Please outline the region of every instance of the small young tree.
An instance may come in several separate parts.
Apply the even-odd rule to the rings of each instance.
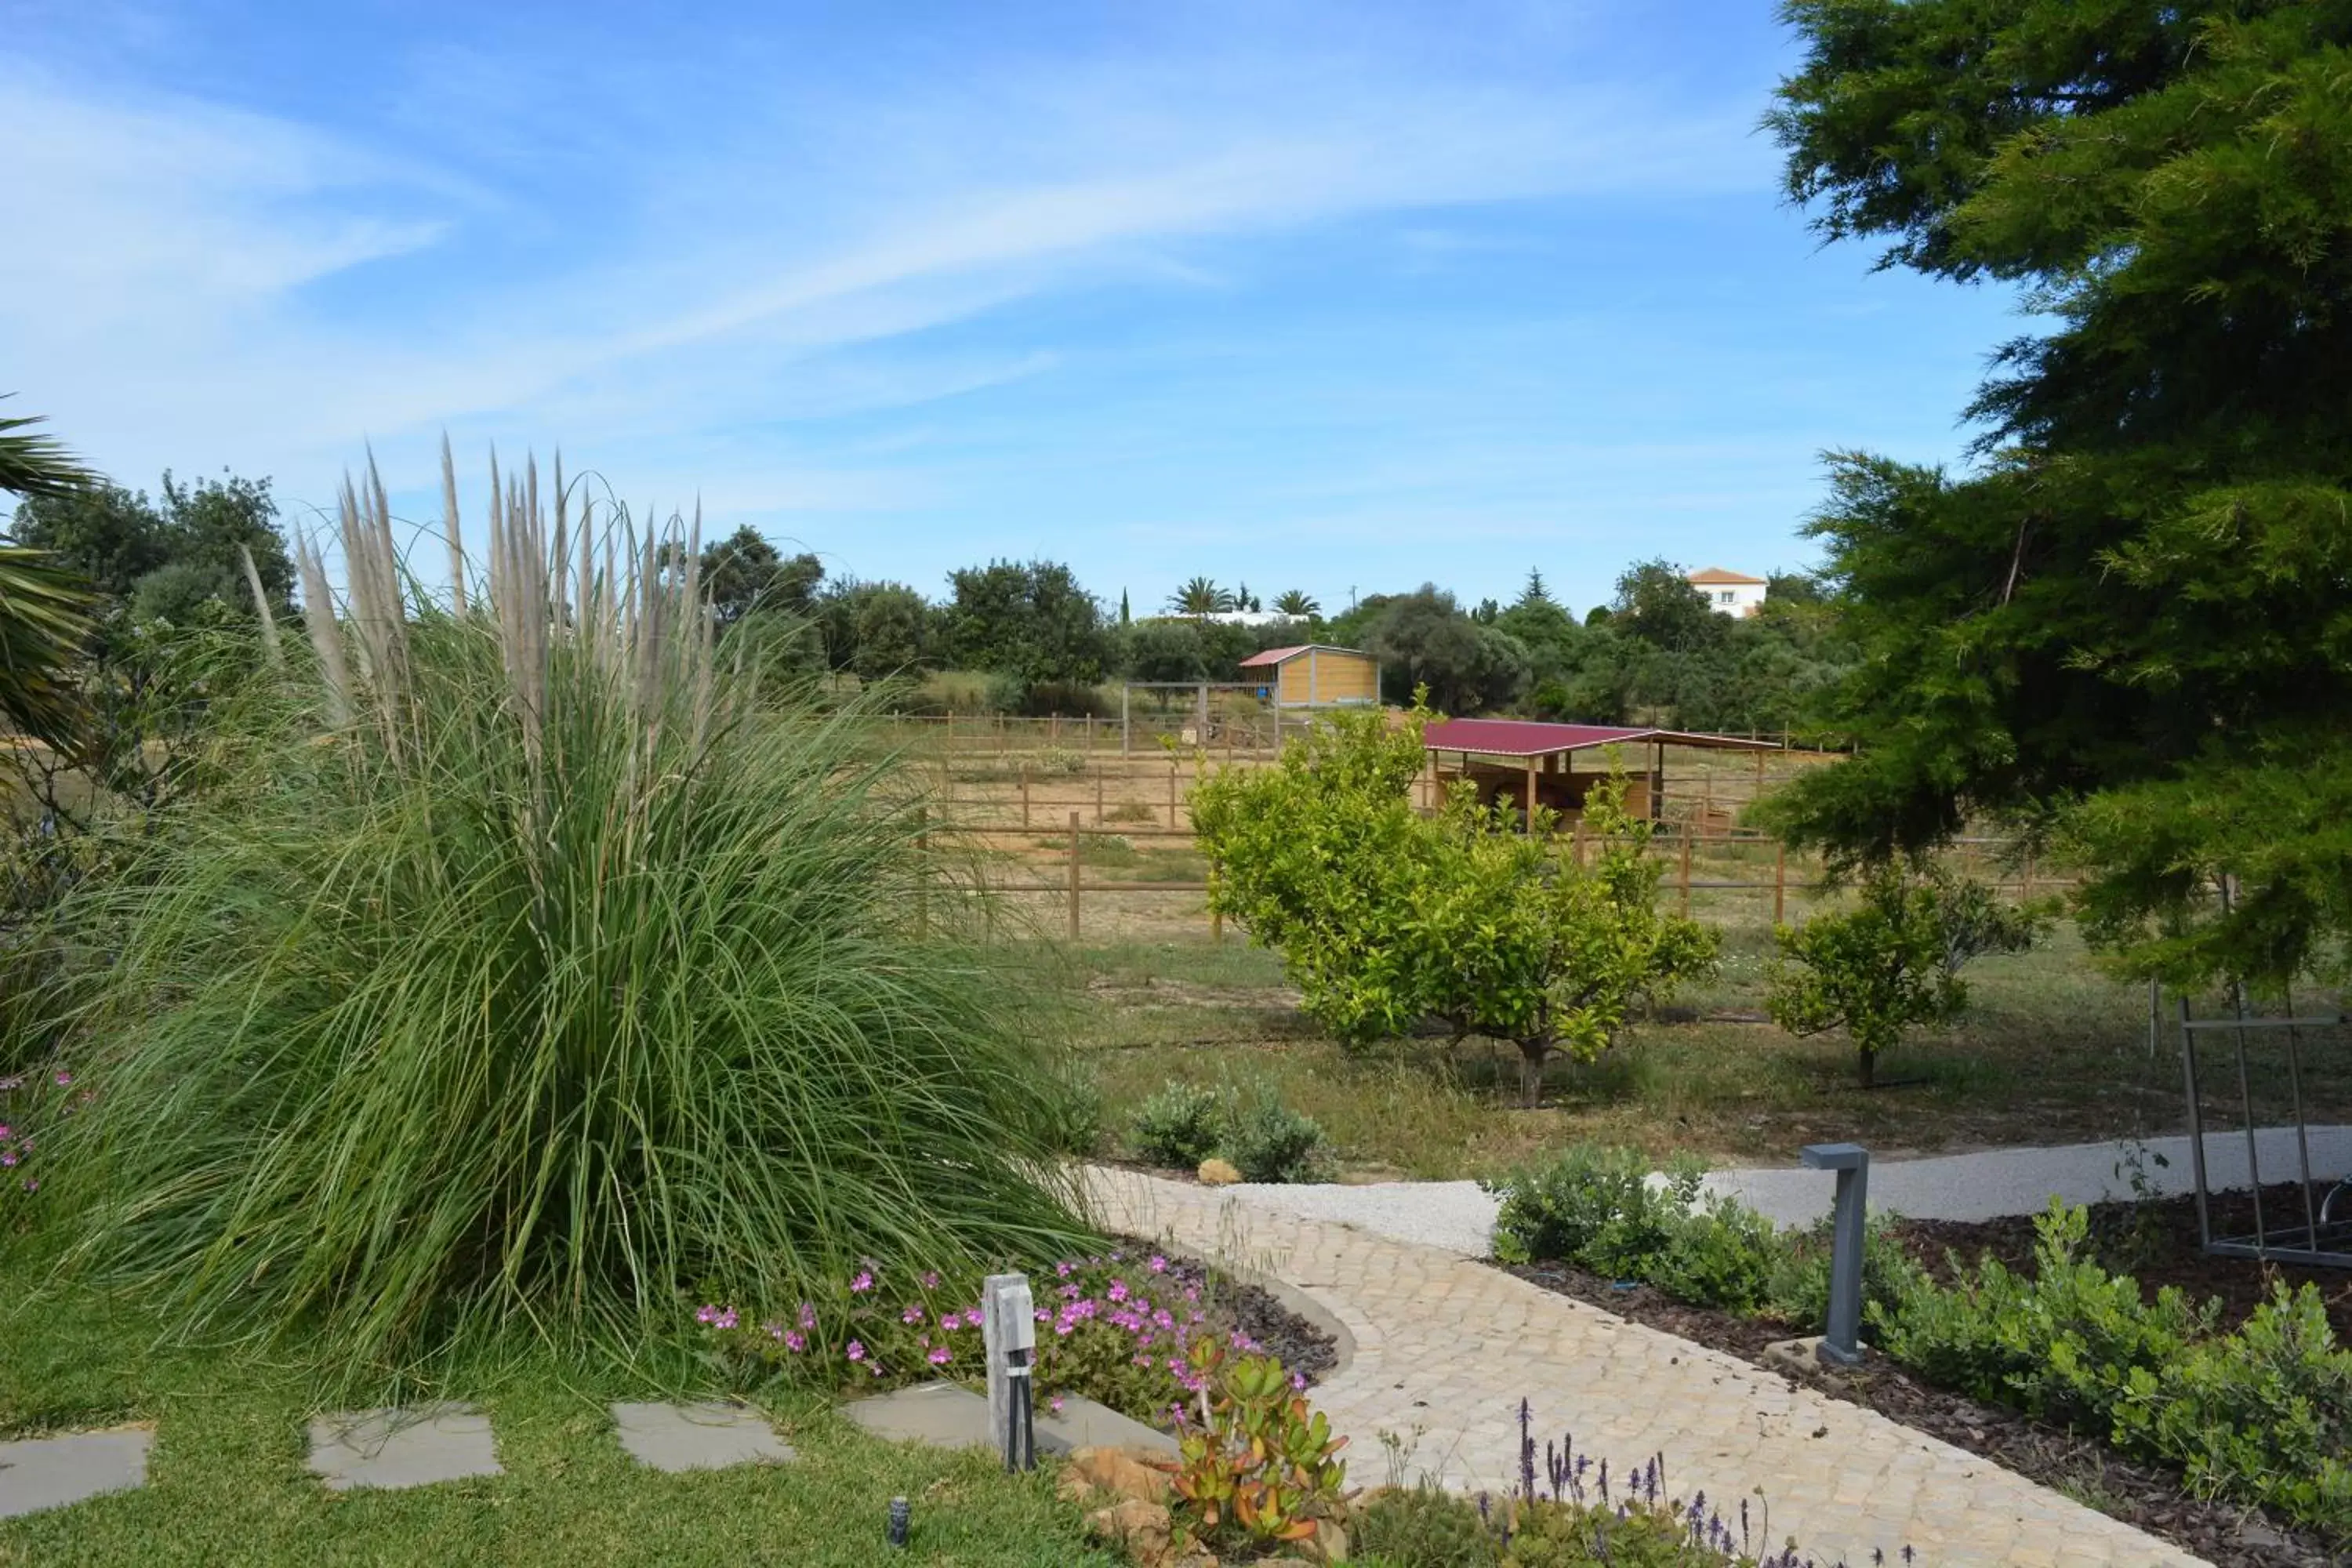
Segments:
[[[1589,795],[1582,822],[1595,837],[1591,867],[1562,863],[1547,813],[1538,813],[1536,835],[1518,832],[1507,809],[1476,807],[1465,791],[1450,803],[1434,827],[1434,847],[1410,929],[1427,1012],[1449,1023],[1457,1040],[1475,1034],[1511,1042],[1520,1051],[1522,1103],[1531,1109],[1539,1102],[1543,1068],[1555,1053],[1591,1062],[1615,1043],[1635,1010],[1713,965],[1717,938],[1695,921],[1659,911],[1655,895],[1664,866],[1646,852],[1650,827],[1623,812],[1624,782],[1612,779]]]
[[[1780,926],[1774,934],[1780,952],[1766,1001],[1775,1024],[1801,1037],[1843,1028],[1857,1047],[1858,1083],[1866,1089],[1874,1086],[1875,1060],[1914,1027],[1949,1021],[1966,1010],[1969,994],[1959,970],[1977,955],[2026,951],[2041,937],[2049,919],[2042,906],[2005,904],[1986,886],[1938,868],[1888,863],[1866,873],[1859,906],[1849,911],[1819,916],[1799,927]]]
[[[1410,803],[1411,784],[1425,763],[1420,735],[1425,714],[1417,710],[1409,723],[1392,729],[1382,712],[1339,713],[1315,727],[1272,768],[1222,770],[1202,780],[1191,795],[1195,833],[1212,870],[1212,905],[1262,945],[1280,951],[1308,1013],[1348,1046],[1402,1033],[1427,1015],[1418,952],[1397,940],[1423,878],[1427,828]]]
[[[1475,1034],[1512,1042],[1521,1051],[1523,1099],[1536,1104],[1544,1064],[1557,1052],[1589,1060],[1613,1044],[1634,1008],[1713,961],[1715,939],[1692,921],[1658,913],[1654,896],[1661,868],[1645,854],[1646,827],[1624,817],[1622,783],[1594,791],[1586,821],[1603,835],[1591,868],[1565,861],[1558,839],[1518,832],[1507,815],[1458,794],[1434,819],[1412,809],[1409,787],[1423,763],[1419,720],[1395,730],[1379,714],[1339,715],[1272,769],[1214,773],[1193,792],[1193,822],[1213,869],[1213,905],[1265,945],[1281,950],[1308,1014],[1347,1045],[1398,1035],[1432,1017],[1450,1025],[1456,1041]]]

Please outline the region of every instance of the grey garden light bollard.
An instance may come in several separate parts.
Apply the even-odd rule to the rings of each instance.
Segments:
[[[1806,1145],[1800,1153],[1805,1168],[1836,1172],[1830,1288],[1826,1331],[1817,1352],[1822,1360],[1851,1367],[1863,1360],[1859,1339],[1864,1261],[1868,1152],[1857,1143]]]
[[[1034,1468],[1034,1397],[1029,1382],[1035,1342],[1034,1300],[1024,1275],[989,1276],[983,1287],[983,1343],[987,1374],[987,1393],[992,1442],[1010,1470]]]

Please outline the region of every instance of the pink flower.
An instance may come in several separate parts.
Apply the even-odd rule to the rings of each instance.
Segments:
[[[738,1315],[731,1307],[722,1312],[713,1324],[716,1329],[724,1331],[732,1330],[738,1326]]]
[[[1073,1331],[1075,1325],[1072,1321],[1065,1320],[1056,1321],[1055,1325],[1055,1331],[1057,1336],[1066,1337]]]
[[[783,1342],[791,1352],[797,1353],[803,1352],[806,1346],[806,1341],[803,1335],[796,1331],[787,1331],[783,1336]]]
[[[784,1337],[785,1331],[782,1324],[773,1321],[770,1321],[762,1324],[762,1331],[773,1341],[781,1342]]]
[[[15,1152],[11,1151],[0,1150],[0,1168],[14,1167],[18,1162],[18,1157]]]
[[[1065,1260],[1056,1263],[1055,1269],[1057,1277],[1066,1279],[1074,1270],[1071,1262]]]
[[[69,1087],[73,1080],[71,1074],[64,1070],[59,1070],[54,1074],[54,1082],[58,1087]]]
[[[1148,1266],[1153,1273],[1165,1273],[1169,1263],[1164,1256],[1154,1254],[1148,1261]]]
[[[926,1289],[936,1289],[940,1283],[940,1277],[936,1271],[925,1272],[921,1279],[922,1287]]]
[[[855,1293],[863,1293],[872,1290],[874,1284],[874,1277],[870,1271],[861,1269],[853,1279],[850,1284],[851,1290]]]
[[[1128,1288],[1122,1280],[1114,1279],[1110,1284],[1107,1293],[1109,1300],[1115,1302],[1123,1302],[1128,1299],[1129,1293]]]
[[[1059,1394],[1049,1397],[1048,1403],[1050,1411],[1056,1414],[1060,1413],[1065,1407],[1065,1398]]]
[[[848,1360],[854,1363],[865,1361],[866,1353],[866,1349],[860,1341],[851,1340],[845,1348],[845,1353]]]
[[[902,1322],[908,1325],[919,1323],[924,1321],[925,1315],[923,1309],[919,1306],[908,1306],[901,1314]]]
[[[927,1359],[932,1365],[944,1365],[950,1361],[951,1353],[944,1345],[932,1348],[928,1354]]]
[[[11,1137],[12,1131],[9,1126],[4,1123],[0,1123],[0,1140],[5,1140]]]
[[[814,1309],[811,1303],[804,1301],[798,1306],[798,1326],[803,1330],[813,1330],[816,1325],[816,1314]]]
[[[719,1316],[719,1309],[713,1306],[705,1305],[697,1310],[696,1318],[698,1322],[707,1325],[713,1324]]]
[[[1302,1373],[1292,1373],[1290,1379],[1290,1384],[1294,1390],[1303,1392],[1307,1386],[1306,1378]]]

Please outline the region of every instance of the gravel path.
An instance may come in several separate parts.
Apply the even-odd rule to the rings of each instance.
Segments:
[[[2118,1174],[2126,1146],[2114,1142],[2017,1149],[1874,1163],[1869,1173],[1872,1207],[1914,1218],[1972,1221],[2039,1212],[2055,1194],[2078,1205],[2132,1195],[2128,1167]],[[1476,1258],[1486,1254],[1496,1208],[1496,1200],[1471,1181],[1356,1184],[1238,1184],[1223,1191],[1254,1209],[1354,1226],[1376,1235]],[[1737,1196],[1781,1226],[1807,1226],[1829,1214],[1834,1178],[1801,1168],[1754,1168],[1710,1173],[1706,1187]],[[2167,1196],[2192,1190],[2189,1138],[2178,1136],[2146,1140],[2143,1174],[2155,1194]],[[2352,1126],[2312,1127],[2308,1151],[2314,1178],[2333,1180],[2352,1173]],[[2209,1184],[2217,1191],[2249,1185],[2244,1134],[2208,1132]],[[2270,1128],[2258,1134],[2259,1163],[2266,1182],[2293,1179],[2298,1166],[2293,1130]]]

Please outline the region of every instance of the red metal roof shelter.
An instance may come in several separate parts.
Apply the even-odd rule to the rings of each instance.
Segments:
[[[1738,737],[1667,730],[1499,720],[1443,720],[1428,723],[1423,732],[1426,750],[1517,757],[1544,757],[1612,744],[1653,743],[1745,751],[1777,751],[1780,743]]]
[[[1427,723],[1423,738],[1441,785],[1449,778],[1475,785],[1484,805],[1509,799],[1521,804],[1531,821],[1538,806],[1549,807],[1568,821],[1580,817],[1587,791],[1606,774],[1575,772],[1573,752],[1619,745],[1650,747],[1649,765],[1628,777],[1625,809],[1636,816],[1656,819],[1664,793],[1664,752],[1666,745],[1759,752],[1782,749],[1778,743],[1740,737],[1657,729],[1495,720],[1445,720]],[[1458,753],[1459,764],[1449,772],[1437,764],[1441,753]],[[1510,763],[1475,762],[1474,758],[1510,759]]]

